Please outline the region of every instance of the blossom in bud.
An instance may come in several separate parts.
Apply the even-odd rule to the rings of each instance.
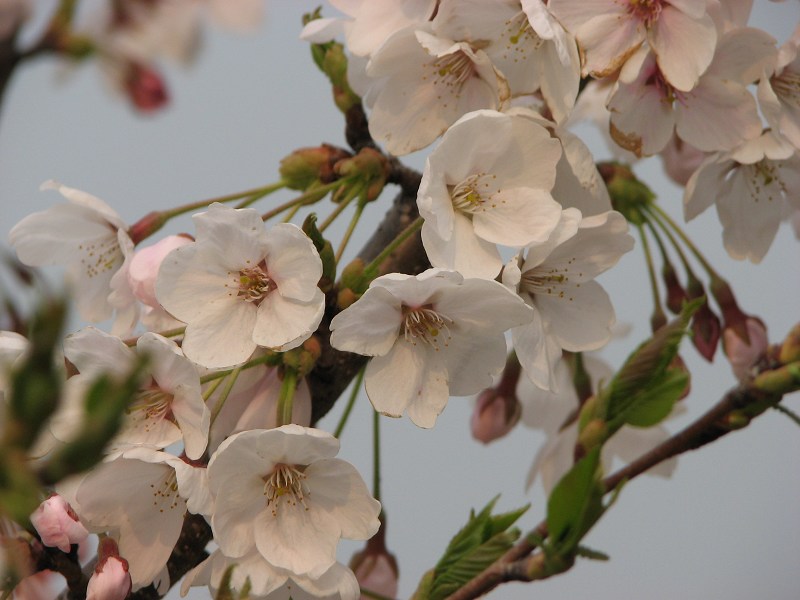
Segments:
[[[290,189],[305,191],[315,183],[329,183],[335,179],[334,166],[337,162],[351,156],[349,152],[328,144],[323,144],[317,147],[301,148],[291,153],[280,161],[279,172],[281,177]]]
[[[356,176],[357,180],[365,187],[365,194],[367,202],[376,199],[380,194],[384,186],[390,169],[388,161],[383,154],[372,148],[366,147],[361,149],[356,156],[343,159],[336,163],[334,169],[337,174],[343,177]]]
[[[749,317],[746,321],[746,326],[749,339],[749,343],[745,341],[731,328],[726,327],[722,335],[723,349],[730,362],[734,374],[740,382],[746,381],[750,373],[751,368],[766,351],[768,346],[768,340],[766,328],[760,320],[754,317]]]
[[[712,361],[718,344],[722,328],[718,317],[710,308],[706,301],[697,311],[694,315],[692,321],[692,341],[701,356],[710,362]]]
[[[132,586],[131,577],[128,570],[128,561],[120,557],[116,542],[110,538],[103,538],[100,543],[98,551],[98,561],[87,587],[86,600],[124,600],[130,592]]]
[[[131,60],[128,65],[124,77],[124,90],[135,108],[143,112],[153,112],[164,107],[168,103],[169,97],[166,86],[160,74],[151,67]]]
[[[69,552],[72,544],[78,544],[87,538],[88,532],[80,522],[76,513],[71,507],[61,496],[54,494],[39,505],[30,518],[31,522],[39,534],[44,545],[50,547],[57,547],[64,552]]]
[[[164,238],[155,244],[137,250],[131,259],[129,268],[127,272],[128,282],[133,293],[139,301],[153,308],[161,309],[155,294],[155,283],[161,263],[172,250],[190,243],[191,239],[184,235],[172,235]]]
[[[500,395],[496,389],[492,388],[480,392],[470,421],[472,436],[476,439],[486,444],[504,436],[510,432],[518,421],[521,414],[521,408],[516,396],[509,397]]]
[[[395,556],[387,550],[385,542],[386,521],[384,515],[382,515],[381,527],[378,533],[367,542],[365,549],[354,554],[350,562],[350,567],[353,571],[361,588],[384,597],[393,598],[397,597],[399,570]],[[368,596],[362,595],[360,600],[367,600]]]

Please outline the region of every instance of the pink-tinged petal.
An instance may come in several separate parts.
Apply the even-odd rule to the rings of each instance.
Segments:
[[[388,354],[374,358],[368,363],[365,376],[365,386],[368,397],[377,411],[385,415],[400,418],[409,404],[426,389],[428,376],[427,369],[434,369],[434,376],[445,377],[440,361],[431,361],[429,355],[434,351],[428,352],[424,347],[416,346],[400,338],[394,345]],[[436,387],[437,395],[429,397],[431,401],[441,405],[442,384]],[[447,383],[445,379],[444,386],[445,404],[447,392]]]
[[[563,349],[575,352],[598,349],[607,343],[611,336],[611,327],[615,322],[614,310],[608,295],[599,283],[591,280],[572,286],[562,286],[557,293],[549,295],[540,293],[536,295],[535,302],[546,325],[548,334],[553,335]]]
[[[92,574],[87,585],[86,600],[124,600],[130,593],[132,584],[128,561],[123,558],[110,556],[100,563]]]
[[[726,80],[736,81],[744,85],[749,85],[759,79],[764,71],[770,71],[774,67],[777,56],[776,41],[773,37],[760,29],[750,28],[743,28],[728,32],[719,40],[713,62],[707,71],[707,75]]]
[[[478,277],[492,279],[498,275],[502,266],[502,260],[495,244],[487,242],[476,235],[472,222],[464,214],[456,213],[454,217],[454,226],[451,239],[447,241],[441,239],[432,227],[426,227],[424,222],[421,234],[423,244],[431,264],[436,267],[455,270],[467,277]]]
[[[334,520],[321,518],[312,507],[308,507],[296,502],[290,493],[278,500],[277,505],[266,509],[258,516],[253,524],[256,546],[260,554],[272,565],[302,575],[317,576],[323,573],[335,563],[336,546],[339,540],[339,526]],[[309,497],[309,503],[314,501]]]
[[[203,317],[212,312],[227,313],[236,304],[244,303],[238,296],[239,278],[238,268],[233,272],[219,262],[219,255],[208,252],[209,248],[202,249],[195,243],[175,249],[165,258],[161,265],[156,283],[156,296],[163,307],[180,321],[189,322]]]
[[[522,247],[531,244],[545,242],[559,222],[562,209],[560,204],[553,200],[549,192],[541,189],[527,188],[514,188],[503,190],[492,196],[490,200],[484,203],[482,210],[473,215],[473,224],[476,235],[487,241],[512,247]]]
[[[555,43],[545,43],[542,50],[543,56],[540,62],[541,74],[541,92],[556,123],[563,124],[568,117],[574,105],[578,95],[580,84],[580,59],[576,42],[572,36],[567,37],[565,46],[569,57],[566,64],[560,60],[559,49]]]
[[[207,212],[196,214],[192,218],[195,225],[197,242],[209,247],[209,253],[216,257],[216,262],[232,270],[238,270],[247,266],[254,266],[263,259],[266,251],[266,236],[265,227],[258,211],[251,209],[235,209],[215,202],[209,208]]]
[[[717,38],[716,29],[710,16],[704,15],[700,18],[693,17],[669,5],[665,5],[649,36],[649,40],[657,57],[659,67],[667,80],[678,90],[688,91],[695,87],[700,77],[711,63],[716,46]]]
[[[186,356],[194,362],[208,368],[221,368],[230,367],[245,362],[255,350],[258,344],[252,339],[252,333],[256,323],[256,307],[246,302],[233,302],[224,310],[218,310],[191,322],[186,329],[182,348]]]
[[[261,303],[258,307],[257,318],[254,325],[252,339],[259,345],[280,351],[284,351],[299,346],[316,330],[323,316],[325,305],[325,298],[323,293],[315,286],[316,294],[309,302],[302,302],[287,298],[277,293],[270,293]]]
[[[612,208],[606,185],[603,181],[596,167],[593,155],[584,142],[567,130],[559,129],[558,134],[561,140],[563,150],[563,154],[557,166],[556,175],[556,181],[552,191],[552,196],[565,208],[577,208],[584,217],[608,211]]]
[[[712,155],[695,172],[690,178],[686,185],[684,196],[684,219],[688,221],[693,219],[714,204],[716,198],[731,170],[735,167],[735,163],[717,155]]]
[[[331,598],[337,600],[358,600],[361,596],[359,582],[354,574],[350,569],[339,563],[335,563],[325,573],[318,577],[312,578],[293,576],[292,579],[296,585],[291,591],[293,600],[316,600],[320,598]]]
[[[269,275],[278,287],[279,293],[284,297],[303,302],[312,301],[318,294],[317,284],[322,274],[322,263],[312,241],[295,224],[281,223],[269,230],[266,259]]]
[[[256,546],[255,536],[258,523],[264,515],[264,508],[266,501],[263,495],[264,481],[258,476],[245,479],[241,478],[232,478],[228,483],[237,486],[234,490],[224,486],[215,495],[215,509],[211,519],[211,525],[214,532],[214,539],[225,554],[231,557],[238,558],[252,551]],[[209,474],[209,484],[213,490],[211,474]]]
[[[724,245],[730,256],[739,260],[747,259],[754,263],[760,263],[771,245],[780,224],[783,210],[781,186],[782,182],[771,173],[760,173],[757,165],[741,165],[735,171],[725,187],[718,192],[717,201],[717,212],[724,228],[723,235]]]
[[[456,343],[451,343],[444,356],[446,362],[448,377],[450,382],[449,391],[450,396],[464,396],[477,393],[491,385],[494,379],[502,370],[506,360],[507,352],[507,346],[504,335],[495,335],[479,337],[466,335],[467,339],[458,339]]]
[[[528,250],[525,260],[521,268],[523,273],[532,269],[543,263],[555,248],[576,235],[580,227],[582,219],[581,212],[573,208],[563,209],[559,223],[551,235],[549,240],[543,244],[531,246]]]
[[[533,319],[530,324],[512,329],[512,340],[514,348],[521,365],[530,380],[538,387],[544,390],[557,390],[555,368],[561,357],[561,349],[555,341],[547,332],[540,312],[535,309]]]
[[[573,32],[595,18],[611,14],[618,18],[627,18],[626,9],[623,3],[613,0],[551,0],[547,7],[566,29]]]
[[[406,0],[399,2],[392,0],[370,0],[361,3],[357,14],[348,33],[347,39],[349,51],[358,56],[369,56],[375,52],[391,34],[409,25],[420,24],[428,20],[432,13],[435,0]]]
[[[180,235],[166,236],[157,243],[140,249],[136,252],[131,260],[127,275],[128,282],[136,298],[149,306],[156,308],[160,306],[155,296],[155,286],[159,268],[165,257],[174,249],[192,243],[189,238]]]
[[[187,387],[180,383],[174,390],[171,410],[181,430],[186,454],[190,459],[195,460],[200,459],[206,449],[208,441],[208,434],[210,427],[210,411],[193,386]]]
[[[341,537],[357,540],[366,540],[376,534],[380,525],[378,518],[382,505],[371,496],[361,476],[352,464],[340,459],[331,458],[317,461],[308,467],[304,473],[310,494],[309,507],[314,514],[314,519],[334,521],[339,525]]]
[[[675,105],[677,135],[700,150],[709,152],[732,149],[747,140],[757,137],[761,134],[762,127],[755,100],[746,88],[737,83],[711,78],[703,78],[699,86]]]
[[[596,17],[577,30],[571,30],[575,35],[583,52],[584,61],[582,73],[599,78],[609,75],[621,67],[625,62],[639,47],[645,40],[645,28],[639,20],[628,15],[620,16],[617,12],[603,14]]]
[[[88,536],[88,531],[79,521],[77,516],[68,503],[60,496],[56,494],[43,501],[30,517],[31,523],[39,534],[44,545],[50,547],[57,547],[63,552],[69,552],[72,544],[77,544],[85,540]]]
[[[90,194],[80,190],[63,185],[56,181],[49,180],[41,184],[40,190],[55,190],[75,205],[89,210],[118,229],[125,229],[125,223],[116,211],[115,211],[104,201]]]
[[[102,373],[126,376],[135,359],[135,353],[119,338],[103,331],[90,326],[67,336],[64,341],[64,355],[81,373],[91,376],[95,376]]]
[[[388,353],[396,341],[403,319],[400,300],[383,287],[370,287],[358,301],[334,317],[331,323],[331,345],[337,349],[369,356],[379,356]]]

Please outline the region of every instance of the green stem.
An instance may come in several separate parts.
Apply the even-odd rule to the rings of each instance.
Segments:
[[[381,496],[380,452],[380,415],[377,411],[373,411],[373,497],[380,502]]]
[[[213,424],[221,411],[242,369],[241,367],[236,367],[230,374],[226,380],[226,384],[221,393],[219,398],[212,411],[210,423]],[[223,381],[221,378],[219,381]]]
[[[396,599],[372,591],[366,588],[361,587],[360,590],[362,596],[365,596],[374,600],[394,600]]]
[[[800,417],[794,412],[786,407],[779,404],[776,404],[771,407],[780,412],[786,416],[793,421],[796,425],[800,426]]]
[[[156,332],[163,337],[168,338],[177,336],[182,334],[185,332],[186,326],[180,327],[160,332]],[[125,344],[130,347],[135,346],[141,336],[137,336],[124,340]]]
[[[289,209],[282,222],[287,223],[289,223],[299,210],[301,207],[300,203],[295,205],[295,206],[290,209]]]
[[[366,204],[363,200],[363,194],[361,199],[359,201],[356,210],[350,222],[335,256],[336,263],[338,264],[351,237],[360,219]]]
[[[322,199],[327,192],[336,188],[343,184],[346,180],[338,180],[307,191],[295,198],[284,203],[262,215],[262,221],[266,221],[274,217],[284,211],[288,209],[306,204],[311,204]],[[319,195],[323,192],[323,196]]]
[[[360,391],[364,376],[365,368],[362,368],[358,373],[354,381],[350,396],[344,411],[334,432],[334,437],[339,438],[341,435],[352,410],[356,399]]]
[[[689,249],[711,278],[722,279],[678,224],[672,219],[668,213],[655,203],[651,203],[648,207],[653,215],[653,211],[667,224],[673,229]]]
[[[293,400],[297,384],[297,373],[292,369],[287,368],[284,372],[284,375],[280,391],[277,409],[277,425],[280,426],[292,423]]]
[[[350,203],[358,194],[358,190],[351,188],[343,199],[339,201],[336,207],[326,219],[322,222],[318,228],[321,234],[323,233],[347,207]]]
[[[264,186],[196,202],[191,203],[172,209],[164,211],[160,214],[167,220],[180,215],[202,208],[209,206],[214,203],[225,203],[253,196],[262,197],[281,189],[287,184],[283,181],[278,182]]]
[[[223,381],[224,380],[222,377],[215,380],[203,393],[203,399],[206,403],[209,399],[216,391]],[[226,377],[229,373],[225,372]]]
[[[661,306],[660,295],[658,287],[657,278],[650,248],[643,226],[637,223],[636,226],[641,238],[644,253],[647,265],[648,272],[654,304],[654,311],[651,320],[651,324],[654,330],[658,329],[662,324],[666,323],[666,316]]]
[[[275,355],[271,353],[269,353],[251,360],[238,367],[239,370],[245,370],[263,364],[268,364],[275,359]],[[210,373],[200,378],[200,383],[204,384],[208,382],[222,378],[232,373],[236,369],[229,369],[227,370],[219,371],[212,373]]]
[[[421,228],[424,220],[422,217],[418,217],[394,238],[395,239],[386,246],[383,251],[364,268],[364,273],[369,273],[371,270],[377,272],[381,264],[387,258],[404,242]]]

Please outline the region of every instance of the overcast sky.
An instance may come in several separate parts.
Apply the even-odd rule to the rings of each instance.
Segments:
[[[197,65],[189,71],[167,66],[172,101],[169,109],[149,118],[134,114],[124,101],[110,93],[96,64],[69,70],[47,58],[21,69],[12,81],[0,117],[0,236],[5,246],[8,230],[26,215],[62,200],[55,192],[38,192],[39,184],[52,178],[102,197],[130,223],[150,211],[276,181],[278,159],[299,147],[327,142],[344,145],[341,117],[333,106],[323,77],[312,64],[306,44],[297,40],[301,13],[318,4],[303,0],[273,0],[263,30],[247,38],[212,30]],[[541,583],[508,585],[495,593],[497,597],[587,600],[630,598],[705,600],[711,598],[797,599],[800,580],[797,569],[800,552],[800,468],[800,430],[782,415],[771,413],[706,449],[683,457],[671,482],[642,476],[626,487],[618,503],[587,538],[586,544],[612,555],[609,564],[580,561],[570,573]],[[534,504],[520,526],[529,530],[544,516],[545,498],[538,488],[526,493],[523,482],[542,436],[520,426],[508,437],[484,448],[468,434],[472,400],[453,397],[433,430],[420,430],[407,420],[383,419],[383,500],[389,518],[388,541],[401,566],[401,597],[409,597],[423,572],[433,566],[451,537],[465,521],[471,507],[479,508],[501,491],[500,510]],[[762,265],[734,262],[723,252],[717,216],[712,209],[686,227],[721,272],[731,280],[743,308],[764,318],[773,340],[780,339],[800,316],[800,245],[784,226]],[[641,251],[637,248],[602,280],[615,302],[619,321],[635,325],[628,338],[613,343],[603,355],[616,367],[647,334],[650,300]],[[682,353],[695,374],[687,414],[669,425],[673,431],[714,403],[735,380],[721,355],[712,366],[702,363],[687,342]],[[371,406],[362,396],[342,439],[341,456],[356,465],[368,482],[371,476]],[[778,4],[757,0],[757,23],[783,42],[797,23],[797,1]],[[681,191],[664,180],[657,159],[636,167],[637,173],[653,186],[672,215],[680,216]],[[351,247],[355,251],[388,206],[394,191],[389,189],[382,200],[369,207]],[[320,425],[332,431],[342,408],[340,404]],[[169,232],[192,231],[188,217],[170,226]],[[340,559],[346,562],[358,544],[343,544]],[[594,141],[598,159],[607,158],[603,145]],[[417,155],[407,161],[420,169],[425,156]],[[800,397],[787,402],[800,411]]]

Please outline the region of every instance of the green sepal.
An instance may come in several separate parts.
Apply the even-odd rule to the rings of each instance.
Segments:
[[[625,412],[625,423],[632,426],[644,428],[653,426],[658,424],[670,414],[675,403],[682,395],[689,381],[689,375],[680,369],[669,369],[647,388],[637,395],[638,402],[630,409]]]
[[[553,553],[565,556],[571,554],[585,534],[603,513],[602,497],[604,492],[598,475],[601,447],[596,447],[570,469],[555,486],[550,495],[547,505],[547,515],[548,537]]]
[[[233,570],[238,565],[235,564],[228,566],[223,575],[219,585],[215,600],[250,600],[251,583],[249,577],[247,577],[244,584],[238,595],[234,595],[234,591],[231,587],[231,581]]]
[[[322,262],[323,269],[321,278],[319,284],[320,289],[325,293],[330,290],[336,278],[336,261],[334,252],[330,241],[324,238],[316,225],[317,216],[314,212],[307,216],[302,225],[302,229],[314,244]]]
[[[606,561],[610,560],[610,556],[605,553],[582,545],[578,545],[576,549],[576,555],[580,557],[585,558],[592,560],[602,561]]]

